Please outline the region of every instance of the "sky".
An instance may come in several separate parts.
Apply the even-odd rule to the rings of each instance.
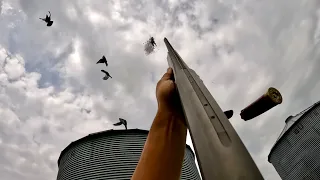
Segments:
[[[112,127],[119,117],[128,120],[128,128],[149,129],[157,110],[155,95],[156,83],[165,72],[168,66],[166,58],[167,51],[163,39],[165,36],[188,65],[197,72],[222,109],[232,109],[236,112],[230,120],[259,168],[265,179],[276,180],[281,179],[267,159],[270,150],[285,124],[285,119],[290,115],[296,114],[316,102],[320,99],[320,63],[318,59],[320,54],[319,42],[320,38],[320,5],[318,0],[273,0],[269,1],[247,0],[125,0],[67,0],[0,0],[0,155],[0,172],[2,180],[55,180],[57,173],[57,160],[61,152],[69,143],[90,133],[108,129],[120,129],[124,127]],[[283,95],[283,103],[264,114],[249,121],[241,120],[239,114],[242,109],[266,92],[269,87],[276,87]],[[150,36],[154,36],[157,46],[155,52],[147,56],[144,51],[144,44]],[[43,18],[50,10],[54,22],[51,28],[38,18]],[[107,56],[109,67],[95,64],[103,55]],[[101,69],[107,70],[113,78],[103,82]],[[189,137],[187,143],[192,143]]]

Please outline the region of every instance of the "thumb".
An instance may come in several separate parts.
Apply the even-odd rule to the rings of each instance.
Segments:
[[[169,67],[167,70],[167,71],[163,76],[161,79],[162,80],[167,80],[172,79],[173,75],[173,69]]]

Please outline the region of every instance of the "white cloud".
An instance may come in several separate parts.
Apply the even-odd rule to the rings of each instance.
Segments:
[[[23,62],[19,61],[18,58],[13,58],[15,59],[12,59],[8,62],[5,64],[4,69],[4,70],[8,76],[9,80],[15,80],[21,77],[24,73],[24,66]],[[21,59],[20,57],[19,59]]]

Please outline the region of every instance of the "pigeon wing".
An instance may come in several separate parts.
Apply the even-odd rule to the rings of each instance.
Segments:
[[[122,122],[119,122],[112,125],[117,126],[123,125],[122,124]]]
[[[108,72],[104,70],[102,70],[100,71],[106,74],[108,74]]]
[[[127,121],[123,119],[119,120],[125,125],[127,125]]]

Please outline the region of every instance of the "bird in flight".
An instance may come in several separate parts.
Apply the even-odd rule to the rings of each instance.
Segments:
[[[105,77],[103,77],[103,80],[107,80],[109,77],[112,78],[108,72],[104,70],[101,70],[101,72],[105,73]]]
[[[151,37],[150,40],[151,45],[154,46],[154,45],[157,46],[155,42],[154,37]]]
[[[127,130],[127,121],[121,118],[119,118],[119,121],[121,121],[112,125],[117,126],[124,125],[126,130]]]
[[[233,110],[227,110],[229,111],[225,111],[224,113],[227,117],[229,120],[233,115]]]
[[[146,43],[144,45],[144,50],[146,55],[148,55],[154,52],[155,46],[157,46],[153,37],[150,37]]]
[[[47,24],[47,26],[52,26],[53,22],[52,20],[51,22],[51,15],[50,11],[48,11],[49,13],[49,17],[47,14],[45,19],[41,18],[38,18],[46,22]]]
[[[96,64],[102,63],[106,63],[105,64],[107,67],[108,65],[107,61],[104,55]]]

